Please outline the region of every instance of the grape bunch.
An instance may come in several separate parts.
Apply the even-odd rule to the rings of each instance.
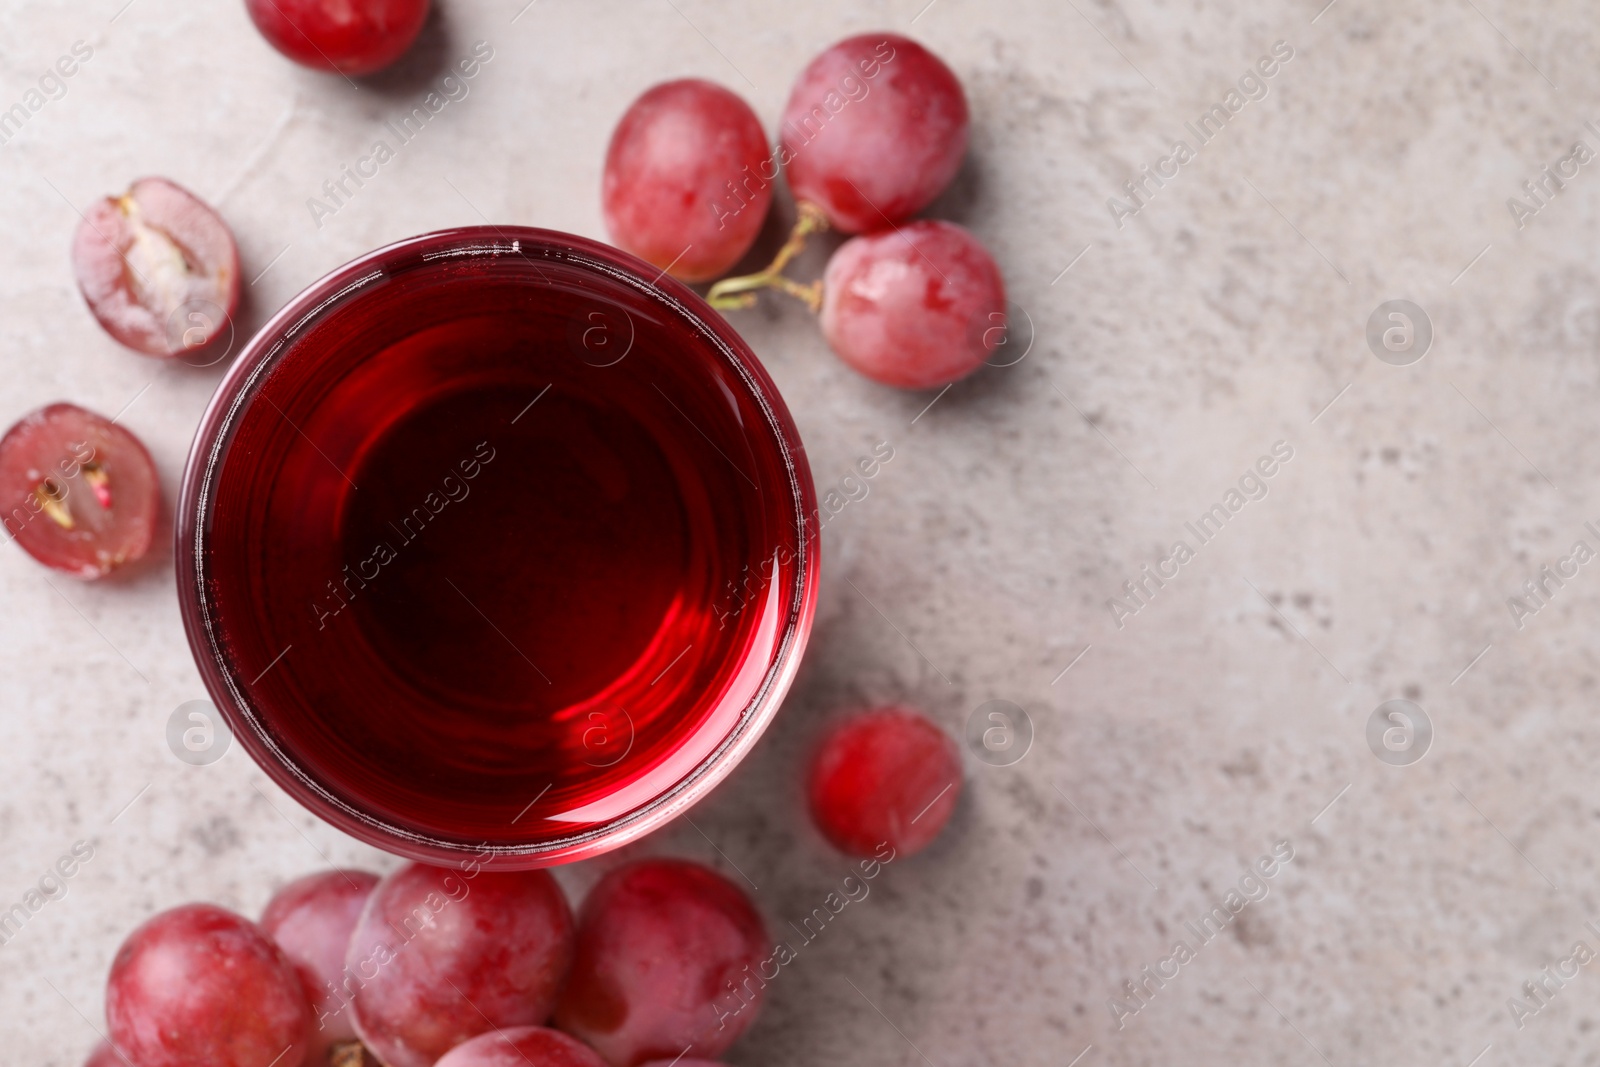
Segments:
[[[411,862],[383,878],[360,870],[325,870],[288,883],[271,898],[257,923],[212,904],[190,903],[156,915],[128,936],[113,959],[105,996],[108,1038],[90,1054],[85,1067],[664,1067],[710,1067],[754,1022],[767,993],[761,965],[773,951],[762,916],[742,889],[705,866],[657,857],[610,870],[589,892],[576,919],[557,883],[544,871],[497,871],[487,862],[469,859],[453,869]],[[905,707],[884,707],[845,720],[825,737],[812,764],[809,783],[812,814],[824,837],[852,856],[908,856],[929,845],[952,815],[960,792],[961,768],[953,742],[924,716]]]
[[[649,858],[614,869],[593,888],[576,920],[558,884],[545,871],[500,871],[474,859],[451,869],[411,862],[383,878],[358,870],[332,870],[305,876],[276,892],[257,923],[209,903],[186,904],[152,917],[129,936],[114,957],[106,989],[107,1040],[88,1058],[89,1067],[118,1062],[126,1067],[498,1067],[626,1067],[694,1055],[704,1062],[723,1053],[755,1017],[757,1004],[728,1026],[716,1002],[770,950],[765,924],[741,889],[706,867],[679,860]]]
[[[641,859],[612,869],[589,891],[575,919],[561,888],[546,871],[501,871],[481,857],[450,868],[411,862],[383,878],[361,870],[328,870],[294,880],[274,893],[257,922],[208,903],[189,903],[158,914],[130,933],[113,959],[105,994],[108,1039],[92,1052],[85,1067],[592,1067],[709,1067],[750,1027],[766,998],[774,947],[761,915],[742,889],[707,867],[674,858]],[[810,813],[823,836],[846,854],[887,860],[926,849],[952,817],[961,791],[961,764],[953,741],[919,711],[889,705],[846,718],[825,734],[809,769]]]
[[[750,307],[758,290],[772,287],[800,298],[821,315],[822,334],[849,366],[877,382],[912,390],[943,386],[973,373],[1005,340],[1006,302],[1003,275],[977,236],[949,221],[913,218],[951,184],[968,143],[969,109],[959,80],[937,56],[907,37],[880,33],[844,39],[817,56],[798,77],[787,100],[775,149],[765,150],[759,121],[747,103],[725,88],[693,78],[651,87],[628,108],[613,133],[605,160],[602,197],[605,220],[613,241],[682,281],[703,282],[722,276],[751,250],[772,201],[772,186],[782,171],[797,202],[797,223],[773,263],[761,272],[720,281],[707,294],[714,308]],[[782,273],[811,234],[828,227],[852,236],[834,251],[819,282],[799,283]]]

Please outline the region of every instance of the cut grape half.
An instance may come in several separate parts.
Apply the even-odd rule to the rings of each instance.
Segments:
[[[240,293],[238,252],[232,232],[218,214],[187,190],[164,178],[143,178],[133,183],[126,193],[97,201],[85,211],[72,243],[72,262],[79,288],[96,319],[116,341],[143,354],[165,358],[191,355],[231,336]]]
[[[82,578],[95,579],[144,556],[153,540],[159,509],[158,476],[148,451],[132,433],[92,412],[68,403],[56,403],[30,413],[10,428],[0,442],[0,518],[8,535],[40,563]]]

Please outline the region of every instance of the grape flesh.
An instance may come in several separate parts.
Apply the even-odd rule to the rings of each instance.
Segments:
[[[374,73],[398,60],[410,47],[426,21],[430,5],[429,0],[246,0],[246,7],[257,28],[274,48],[294,61],[310,68],[356,76]]]
[[[149,452],[132,433],[94,413],[70,404],[56,403],[28,414],[0,437],[0,520],[7,534],[40,563],[84,579],[96,579],[144,556],[152,543],[159,510],[159,479]]]
[[[559,887],[545,871],[496,872],[473,862],[456,871],[414,862],[381,880],[366,904],[346,951],[345,968],[358,986],[353,1002],[357,1034],[388,1067],[427,1067],[457,1044],[496,1028],[539,1025],[548,1018],[572,956],[573,930],[571,911]]]
[[[836,250],[825,269],[821,327],[831,347],[849,365],[872,380],[893,386],[916,389],[942,386],[972,373],[1005,341],[1006,301],[1002,272],[981,242],[965,229],[944,221],[920,220],[892,230],[852,238]]]
[[[330,870],[303,877],[281,888],[267,904],[259,924],[290,960],[303,985],[312,1016],[307,1036],[307,1064],[324,1065],[332,1046],[356,1039],[354,1016],[347,1003],[353,991],[344,970],[347,946],[365,903],[380,879],[370,872],[355,870]]]
[[[754,1020],[763,1001],[765,982],[758,973],[771,950],[761,918],[744,892],[720,875],[695,863],[663,859],[641,861],[612,871],[596,885],[582,905],[574,969],[556,1012],[557,1025],[591,1045],[614,1067],[632,1067],[648,1061],[687,1055],[709,1058],[721,1055]]]
[[[286,957],[256,926],[240,916],[209,904],[189,904],[158,914],[131,933],[117,953],[108,980],[105,1009],[112,1043],[136,1067],[302,1067],[305,1056],[305,1032],[310,1015],[300,981]]]
[[[837,848],[855,856],[870,856],[885,842],[900,856],[912,855],[933,842],[953,814],[961,791],[962,774],[958,751],[952,739],[921,713],[902,707],[886,707],[871,710],[839,725],[824,740],[811,765],[808,793],[814,822]]]
[[[626,111],[612,135],[603,171],[602,208],[612,242],[681,280],[693,282],[713,279],[724,273],[747,252],[759,233],[772,199],[771,183],[778,176],[758,118],[743,99],[719,85],[696,78],[659,84],[643,93]]]
[[[844,39],[816,57],[798,77],[783,113],[779,155],[796,199],[817,204],[835,228],[846,233],[861,233],[905,221],[943,192],[958,171],[967,146],[970,112],[959,80],[941,60],[916,42],[895,34],[876,33]]]
[[[559,1031],[540,1027],[514,1027],[480,1035],[456,1047],[437,1061],[436,1067],[606,1067],[605,1061],[589,1047]]]
[[[118,342],[144,354],[159,357],[185,356],[203,349],[224,335],[230,336],[239,297],[239,257],[233,234],[218,214],[187,190],[164,178],[143,178],[120,196],[103,198],[88,207],[73,239],[72,262],[78,286],[96,320]]]

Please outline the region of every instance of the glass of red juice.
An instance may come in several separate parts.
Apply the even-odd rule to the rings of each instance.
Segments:
[[[301,803],[350,834],[393,852],[438,864],[489,854],[502,866],[538,867],[583,858],[627,842],[681,813],[733,768],[769,722],[795,674],[813,617],[819,578],[814,489],[796,429],[769,376],[735,331],[690,290],[622,251],[578,237],[523,227],[474,227],[427,234],[375,251],[323,278],[276,314],[237,358],[203,417],[183,480],[178,513],[178,587],[186,630],[206,686],[242,744],[266,772]]]

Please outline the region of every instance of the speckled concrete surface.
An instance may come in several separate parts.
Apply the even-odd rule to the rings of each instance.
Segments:
[[[1033,750],[1012,767],[969,761],[968,789],[952,828],[930,852],[892,867],[784,972],[761,1021],[728,1058],[735,1064],[1481,1064],[1599,1063],[1600,974],[1592,964],[1530,1002],[1522,985],[1600,938],[1600,799],[1595,788],[1598,568],[1584,565],[1518,625],[1506,601],[1600,525],[1594,407],[1600,400],[1600,166],[1586,166],[1520,229],[1506,202],[1580,141],[1599,152],[1600,12],[1580,0],[1313,0],[979,4],[968,0],[788,4],[446,0],[405,66],[360,87],[295,69],[260,42],[237,0],[10,4],[0,14],[0,108],[17,101],[78,40],[94,55],[0,150],[3,421],[58,397],[115,412],[151,445],[170,502],[195,423],[221,371],[157,365],[118,349],[81,308],[65,258],[78,207],[144,173],[169,174],[217,204],[238,233],[250,286],[246,328],[337,264],[391,239],[484,217],[600,235],[597,174],[610,126],[633,95],[663,77],[701,74],[743,92],[771,128],[794,71],[833,38],[878,27],[913,32],[964,78],[974,111],[971,158],[937,209],[989,241],[1035,334],[1028,356],[933,397],[879,389],[841,368],[801,309],[774,304],[736,319],[785,392],[824,487],[882,439],[896,457],[828,527],[822,608],[802,677],[763,745],[693,816],[629,851],[685,854],[743,874],[774,928],[816,906],[847,869],[800,816],[797,766],[820,725],[841,706],[889,698],[919,702],[955,733],[985,700],[1013,700],[1034,722]],[[203,694],[177,618],[170,551],[126,578],[93,588],[46,574],[13,547],[0,552],[0,903],[19,902],[75,841],[93,842],[93,858],[0,949],[0,1038],[6,1062],[69,1066],[94,1043],[106,966],[123,933],[152,911],[198,897],[254,913],[282,881],[330,862],[393,865],[297,809],[236,748],[211,767],[179,764],[163,741],[171,709]],[[480,39],[495,53],[471,89],[320,229],[305,202]],[[1157,161],[1280,40],[1294,56],[1121,227],[1106,201]],[[1405,367],[1378,361],[1364,335],[1374,308],[1403,297],[1424,308],[1436,333],[1425,359]],[[1405,767],[1381,763],[1367,743],[1368,717],[1391,697],[1420,704],[1435,731],[1427,756]],[[1205,545],[1186,530],[1281,440],[1293,454]],[[1188,930],[1281,841],[1294,855],[1209,943]],[[1106,606],[1182,540],[1195,551],[1135,614]],[[560,874],[576,893],[619,855]],[[820,272],[826,241],[800,265]]]

